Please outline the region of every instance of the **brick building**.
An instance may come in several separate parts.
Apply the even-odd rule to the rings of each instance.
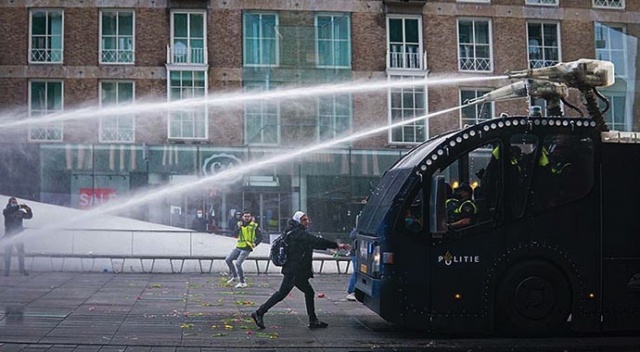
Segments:
[[[331,1],[301,0],[244,1],[238,0],[6,0],[0,2],[0,124],[2,158],[0,192],[83,209],[114,197],[126,198],[148,188],[160,190],[169,185],[193,183],[185,192],[170,192],[141,207],[122,211],[129,216],[186,227],[197,208],[206,210],[217,230],[226,230],[226,222],[233,209],[251,208],[267,231],[277,232],[293,211],[301,207],[315,216],[314,231],[347,232],[370,189],[382,172],[411,147],[439,133],[489,118],[495,113],[523,114],[526,110],[526,100],[472,106],[335,145],[233,175],[233,179],[216,180],[216,173],[234,166],[254,164],[311,145],[324,143],[350,134],[448,109],[510,82],[492,79],[508,70],[543,67],[584,58],[596,58],[615,62],[617,85],[601,90],[612,102],[607,118],[612,129],[638,130],[636,92],[639,3],[622,0],[335,0]],[[267,94],[286,90],[283,99]],[[417,85],[402,84],[412,80],[422,81]],[[455,83],[458,78],[476,79]],[[195,182],[212,177],[212,182]]]

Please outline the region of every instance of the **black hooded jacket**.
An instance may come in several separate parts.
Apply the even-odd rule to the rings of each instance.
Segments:
[[[290,219],[283,233],[289,233],[286,241],[288,242],[287,262],[282,268],[281,272],[286,275],[295,275],[302,278],[309,278],[313,277],[312,262],[313,249],[321,250],[331,248],[338,248],[338,243],[309,234],[301,224]]]
[[[27,206],[22,206],[7,204],[6,208],[3,211],[5,222],[5,236],[11,236],[17,234],[23,230],[23,219],[31,219],[33,215],[31,209]],[[26,210],[26,213],[20,210],[22,208]]]

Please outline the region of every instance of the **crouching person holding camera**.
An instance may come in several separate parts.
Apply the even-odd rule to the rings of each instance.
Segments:
[[[25,252],[23,243],[12,239],[16,235],[23,231],[23,219],[31,219],[33,215],[31,208],[25,204],[18,204],[16,197],[10,197],[3,212],[5,224],[5,233],[3,240],[5,246],[4,257],[4,276],[9,276],[10,271],[11,259],[13,248],[15,245],[18,255],[19,272],[27,277],[28,273],[25,269]]]

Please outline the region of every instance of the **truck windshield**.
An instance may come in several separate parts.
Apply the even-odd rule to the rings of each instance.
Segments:
[[[384,217],[387,216],[396,196],[397,196],[416,166],[423,161],[425,157],[451,135],[456,132],[452,132],[439,136],[416,147],[402,158],[385,173],[379,183],[372,191],[367,203],[362,211],[361,220],[358,227],[361,233],[375,235],[377,229],[384,221]]]
[[[413,169],[393,169],[386,172],[386,173],[372,192],[365,206],[362,211],[361,221],[358,225],[359,232],[367,234],[374,235],[378,226],[383,222],[384,218],[389,212],[395,198],[408,177],[409,177]]]

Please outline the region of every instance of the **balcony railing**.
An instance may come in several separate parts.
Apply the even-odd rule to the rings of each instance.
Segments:
[[[101,63],[134,63],[134,51],[129,49],[117,50],[119,49],[103,49],[101,53]]]
[[[416,50],[407,52],[397,51],[387,51],[387,68],[396,69],[419,70],[425,70],[426,66],[426,52],[421,53]]]
[[[623,9],[625,8],[625,4],[624,0],[593,0],[593,5],[594,7],[603,8],[610,8]]]
[[[488,58],[460,58],[459,65],[459,69],[462,71],[478,71],[487,72],[492,70],[491,64],[491,60]]]
[[[31,62],[55,62],[57,63],[62,62],[62,49],[31,49]]]
[[[555,65],[559,63],[559,61],[555,60],[529,60],[529,68],[538,68],[547,67]]]
[[[181,46],[167,46],[167,63],[172,64],[188,64],[199,65],[206,64],[208,61],[206,48],[197,48]]]

